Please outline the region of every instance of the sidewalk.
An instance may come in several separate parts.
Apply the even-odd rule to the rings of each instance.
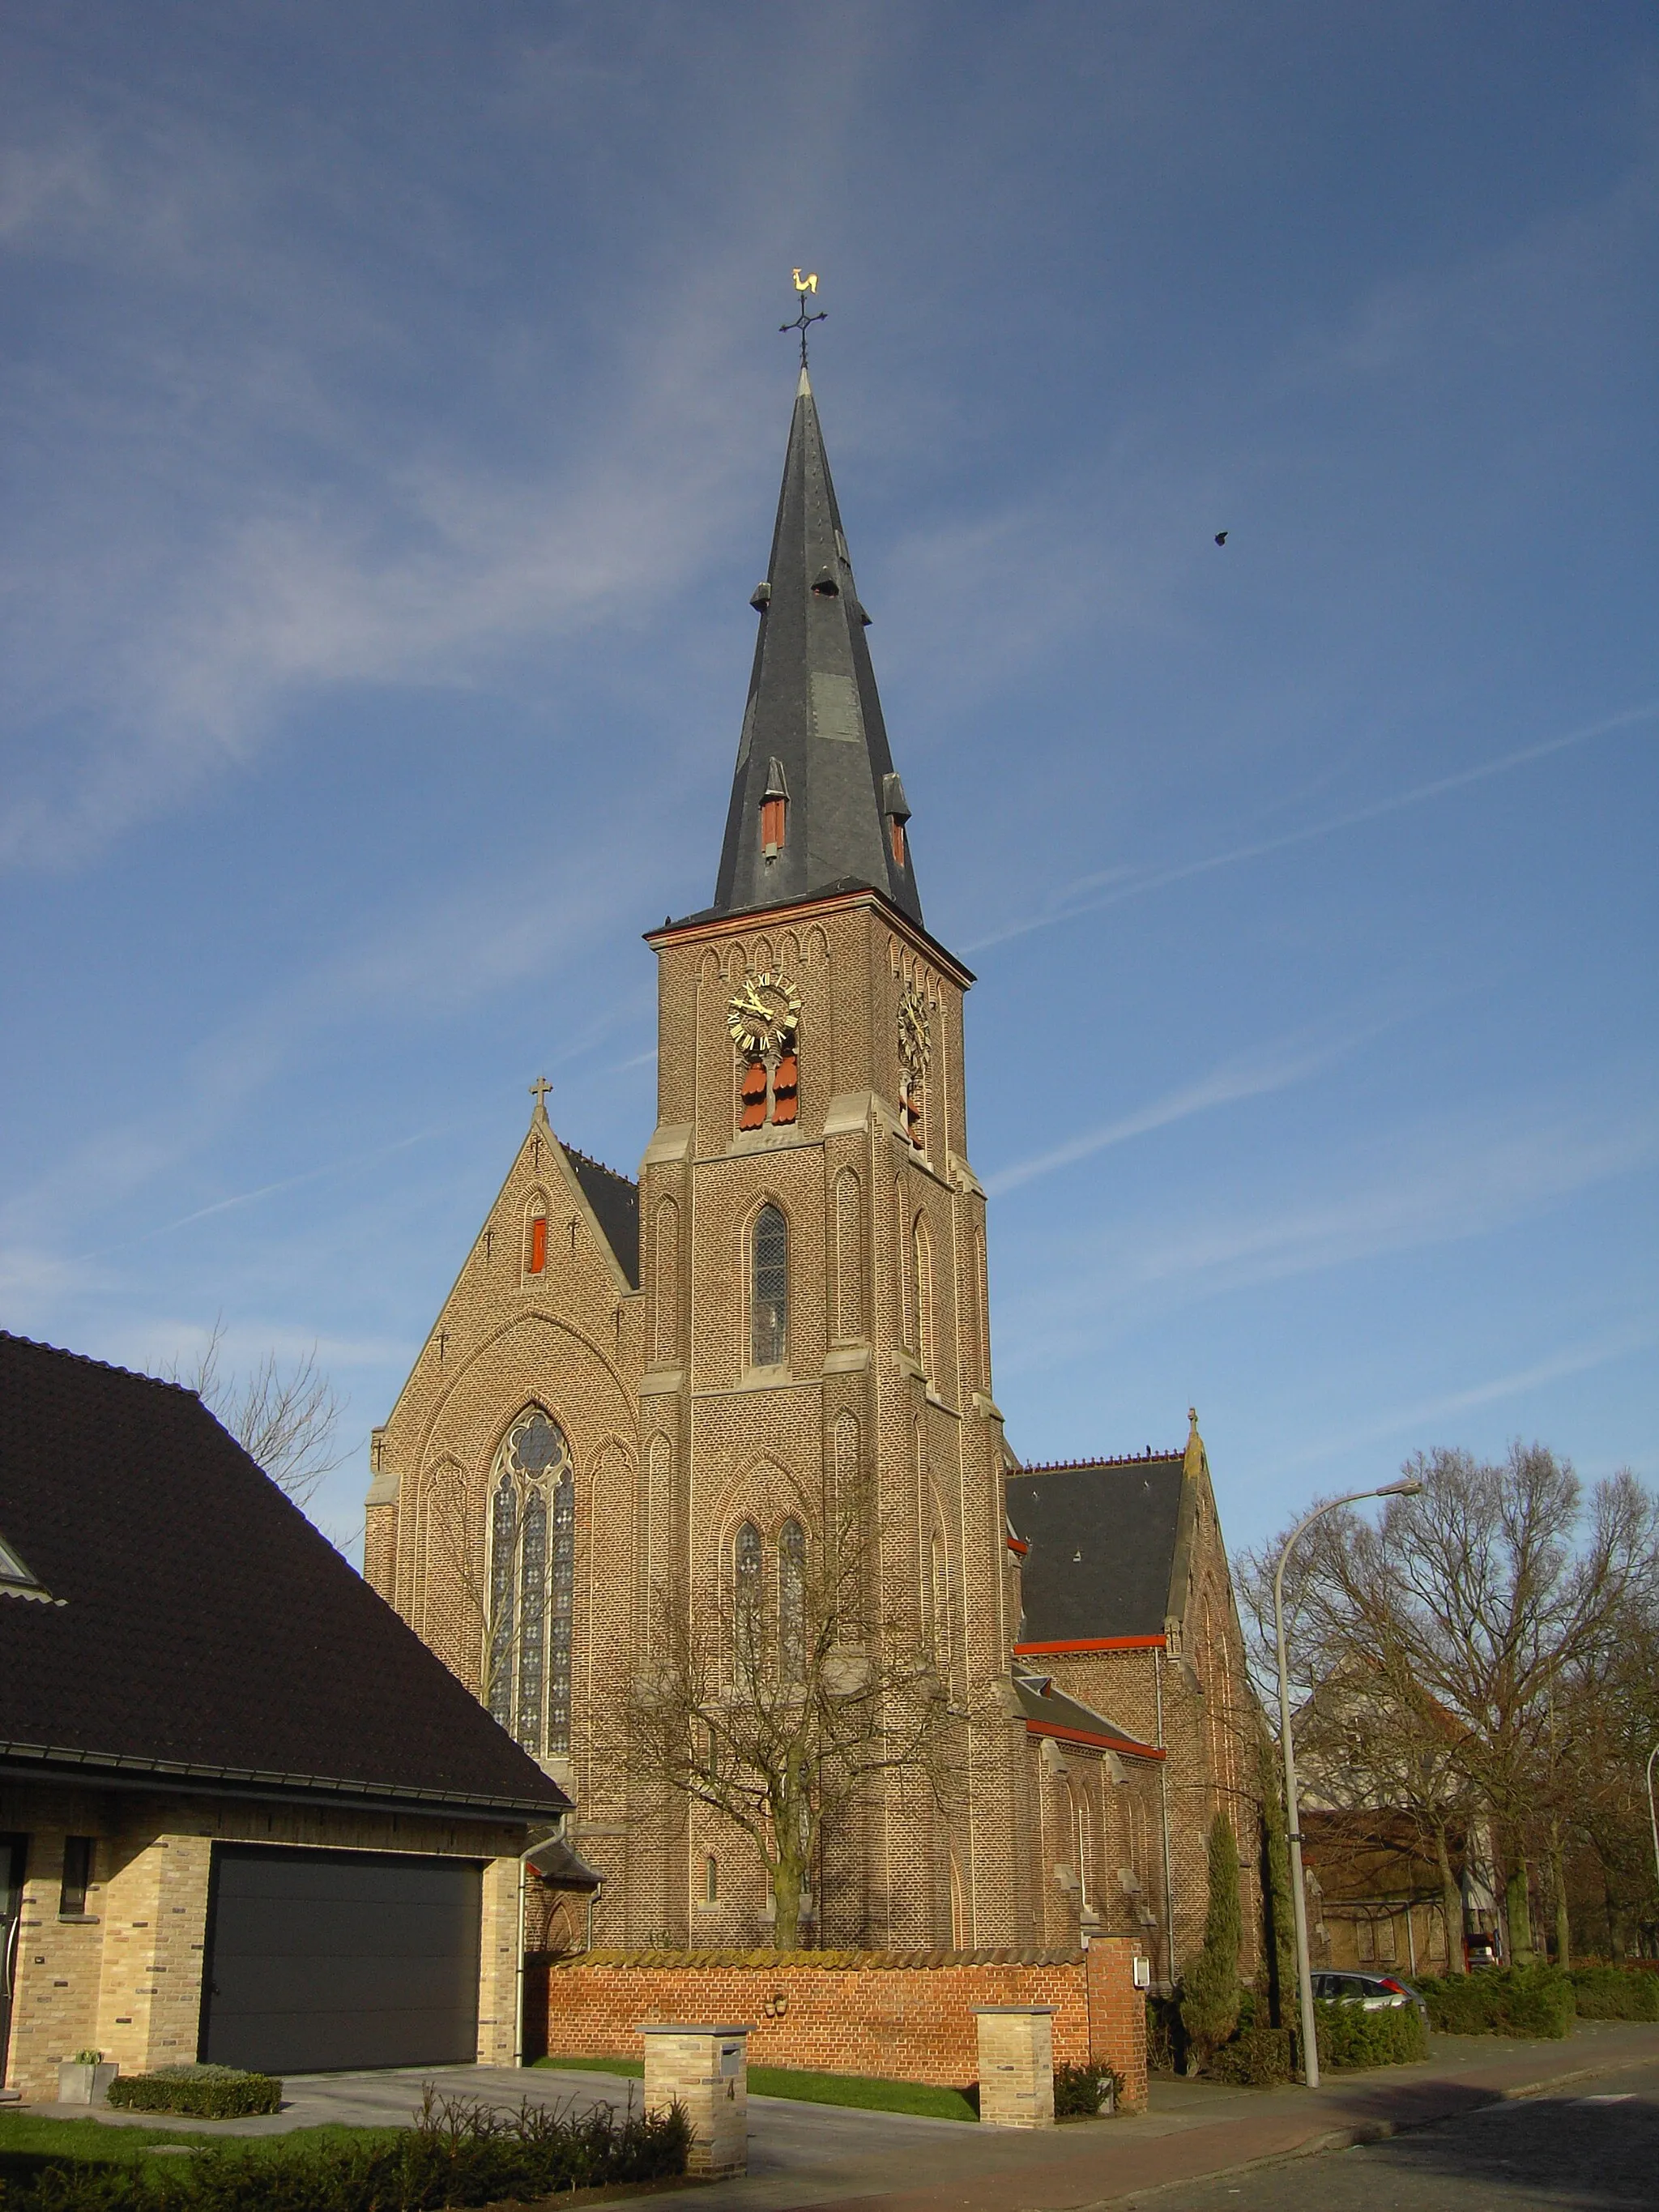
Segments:
[[[836,2114],[878,2124],[878,2141],[861,2130],[815,2129],[783,2121],[777,2100],[752,2099],[750,2175],[697,2191],[698,2212],[779,2212],[807,2203],[823,2212],[1075,2212],[1267,2162],[1332,2149],[1429,2124],[1492,2101],[1540,2094],[1610,2069],[1659,2061],[1659,2025],[1589,2021],[1565,2042],[1523,2042],[1470,2038],[1432,2038],[1431,2059],[1418,2066],[1328,2077],[1320,2090],[1238,2091],[1203,2083],[1156,2081],[1148,2113],[1030,2134],[989,2133],[957,2124]]]
[[[1429,2061],[1417,2066],[1328,2076],[1322,2089],[1241,2090],[1200,2081],[1155,2081],[1148,2113],[1032,2132],[983,2130],[970,2124],[758,2097],[750,2099],[750,2171],[747,2177],[699,2187],[689,2200],[701,2212],[1077,2212],[1264,2163],[1382,2138],[1505,2099],[1546,2094],[1591,2075],[1659,2061],[1659,2023],[1583,2022],[1565,2043],[1433,2037]],[[213,2124],[96,2111],[105,2124],[155,2125],[211,2136],[277,2134],[317,2124],[406,2124],[426,2083],[512,2107],[526,2096],[539,2105],[625,2103],[641,2086],[608,2075],[470,2067],[291,2078],[281,2115]],[[87,2118],[88,2108],[34,2106],[33,2112]]]

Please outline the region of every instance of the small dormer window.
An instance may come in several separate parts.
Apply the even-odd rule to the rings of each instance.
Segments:
[[[787,787],[781,763],[775,757],[769,761],[767,783],[762,803],[761,836],[763,855],[768,860],[773,859],[784,849],[787,836]]]
[[[908,865],[908,837],[907,826],[910,813],[901,778],[895,773],[890,772],[883,778],[883,811],[887,830],[891,856],[895,866],[902,871]]]
[[[17,1553],[0,1537],[0,1594],[51,1602],[51,1595],[24,1563]]]

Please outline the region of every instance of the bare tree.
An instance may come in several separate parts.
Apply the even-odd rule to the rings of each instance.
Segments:
[[[866,1497],[846,1501],[823,1540],[810,1539],[801,1523],[799,1549],[782,1553],[773,1592],[739,1564],[722,1577],[721,1591],[689,1603],[684,1589],[665,1585],[653,1593],[652,1650],[635,1674],[627,1701],[622,1752],[635,1780],[711,1808],[745,1836],[764,1867],[773,1902],[775,1948],[794,1948],[819,1841],[882,1776],[943,1804],[957,1764],[948,1754],[964,1715],[952,1704],[941,1656],[925,1623],[902,1604],[883,1609],[872,1596],[877,1547]]]
[[[1297,1560],[1292,1633],[1303,1680],[1337,1684],[1364,1700],[1374,1723],[1375,1742],[1348,1747],[1355,1787],[1419,1814],[1436,1838],[1449,1910],[1451,1884],[1443,1823],[1460,1806],[1492,1821],[1503,1854],[1511,1954],[1522,1962],[1533,1956],[1528,1862],[1550,1850],[1550,1826],[1567,1800],[1558,1708],[1569,1688],[1609,1645],[1654,1574],[1655,1503],[1626,1472],[1596,1486],[1588,1508],[1574,1470],[1543,1447],[1516,1444],[1501,1467],[1446,1449],[1414,1455],[1404,1471],[1423,1486],[1420,1497],[1391,1499],[1376,1524],[1349,1511],[1329,1514],[1307,1534]],[[1244,1563],[1258,1585],[1278,1546]]]
[[[191,1389],[256,1462],[299,1507],[305,1508],[326,1475],[343,1462],[344,1452],[336,1449],[337,1427],[344,1403],[318,1365],[316,1345],[286,1368],[270,1351],[245,1376],[222,1370],[222,1321],[216,1319],[204,1348],[187,1370],[174,1363],[168,1370],[169,1378]]]

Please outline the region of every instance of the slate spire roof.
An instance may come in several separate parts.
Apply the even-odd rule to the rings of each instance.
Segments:
[[[902,860],[895,858],[893,824],[908,822],[909,809],[892,763],[865,632],[868,619],[859,600],[808,374],[803,367],[797,389],[768,577],[753,595],[760,624],[712,915],[757,910],[856,885],[873,887],[920,925],[922,917],[906,838]],[[763,805],[783,798],[787,811],[782,846],[769,854],[763,832]]]

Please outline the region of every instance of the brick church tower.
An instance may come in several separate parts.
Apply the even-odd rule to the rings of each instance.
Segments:
[[[685,1563],[684,1603],[710,1603],[735,1546],[759,1541],[766,1575],[799,1528],[821,1541],[842,1498],[866,1499],[878,1527],[878,1602],[891,1629],[934,1650],[964,1722],[951,1809],[877,1802],[824,1888],[822,1940],[896,1945],[1012,1943],[1023,1932],[1017,1868],[1023,1729],[1006,1693],[1018,1607],[1000,1504],[1005,1447],[991,1391],[983,1193],[967,1161],[962,1000],[972,976],[923,927],[902,783],[893,769],[858,593],[805,370],[798,387],[769,574],[754,595],[760,626],[714,904],[649,935],[659,964],[659,1117],[640,1181],[647,1357],[641,1385],[641,1432],[652,1572]]]

